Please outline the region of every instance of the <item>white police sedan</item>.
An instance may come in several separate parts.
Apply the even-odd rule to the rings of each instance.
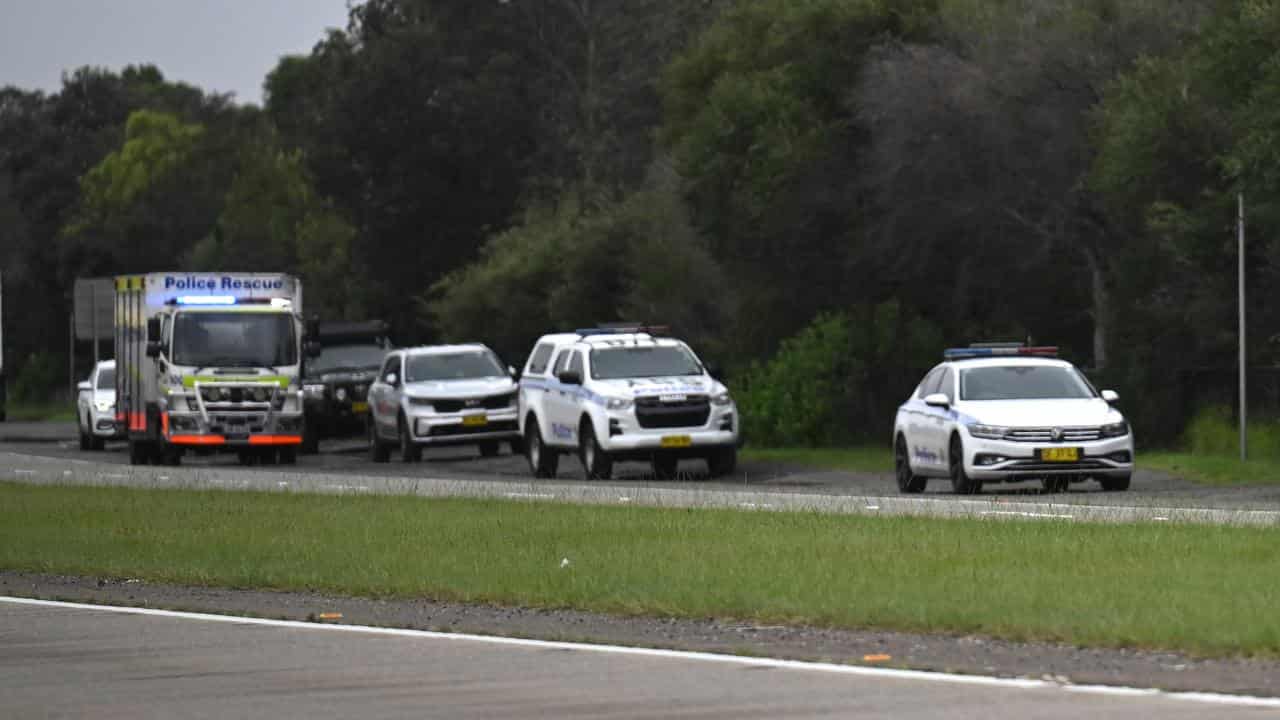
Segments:
[[[893,436],[896,478],[901,493],[922,493],[931,478],[948,478],[956,494],[978,494],[986,482],[1040,481],[1047,492],[1065,491],[1070,483],[1096,479],[1106,491],[1128,490],[1134,466],[1134,441],[1128,422],[1113,405],[1119,397],[1109,389],[1099,393],[1075,366],[1057,358],[1057,348],[988,343],[944,352],[944,362],[933,368],[897,412]]]

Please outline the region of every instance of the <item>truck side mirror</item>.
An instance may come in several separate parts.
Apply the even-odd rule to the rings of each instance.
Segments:
[[[320,343],[313,340],[305,342],[304,347],[305,353],[307,357],[313,359],[319,357],[323,348]]]
[[[320,335],[320,319],[319,315],[312,315],[305,325],[305,332],[308,338],[314,340],[318,339]]]
[[[146,327],[147,339],[148,343],[159,343],[161,340],[161,323],[159,317],[152,317],[147,320]]]

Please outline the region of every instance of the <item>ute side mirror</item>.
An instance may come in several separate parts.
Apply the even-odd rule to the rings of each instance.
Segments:
[[[146,356],[152,358],[156,358],[160,356],[162,347],[161,338],[161,322],[159,317],[150,317],[146,323]]]
[[[384,378],[384,382],[389,385],[393,386],[397,385],[399,378],[395,372],[391,372],[386,374]]]
[[[557,376],[560,382],[567,385],[582,385],[582,376],[580,371],[572,370],[563,370]]]
[[[78,391],[87,391],[92,390],[92,384],[87,381],[82,381],[77,384]]]
[[[952,405],[950,399],[943,393],[932,393],[924,398],[925,404],[932,407],[944,408],[948,408]]]
[[[1111,405],[1119,401],[1119,394],[1112,390],[1102,390],[1100,394],[1103,400]]]
[[[519,379],[520,373],[514,366],[508,365],[507,370],[510,376],[514,379]]]

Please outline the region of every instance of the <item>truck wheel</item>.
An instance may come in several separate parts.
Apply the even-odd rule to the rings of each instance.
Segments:
[[[1131,481],[1131,475],[1127,474],[1119,477],[1099,477],[1098,479],[1104,491],[1111,492],[1127,491],[1130,487]]]
[[[136,466],[148,464],[151,453],[147,443],[138,440],[130,439],[128,442],[129,456],[130,464]]]
[[[165,443],[162,448],[160,454],[160,463],[167,466],[180,466],[183,452],[181,448]]]
[[[500,451],[500,446],[498,441],[486,441],[479,443],[479,451],[481,456],[487,458],[494,457],[498,455]]]
[[[607,452],[601,448],[595,437],[593,428],[589,420],[584,420],[579,431],[580,444],[579,453],[580,460],[588,479],[609,480],[612,474],[613,460]]]
[[[658,480],[672,480],[676,478],[678,473],[678,457],[667,455],[655,455],[652,460],[652,466],[654,474]]]
[[[548,479],[555,478],[558,468],[559,456],[556,450],[545,446],[541,437],[536,418],[530,417],[526,424],[526,434],[525,439],[526,455],[531,472],[535,478]]]
[[[296,447],[286,447],[279,450],[279,456],[278,460],[280,465],[296,465],[298,452]]]
[[[304,454],[317,454],[319,451],[319,429],[314,422],[309,421],[304,424],[303,440],[301,449]]]
[[[409,427],[407,422],[402,415],[398,421],[398,432],[402,462],[409,463],[413,463],[420,462],[422,458],[422,447],[414,441],[412,436],[409,431]]]
[[[708,470],[710,475],[717,478],[732,475],[736,470],[736,447],[729,447],[715,450],[708,456],[707,460]]]
[[[371,416],[367,423],[370,460],[375,463],[384,463],[389,462],[390,452],[389,446],[382,442],[378,437],[376,429],[376,422]]]
[[[981,492],[982,482],[969,477],[964,469],[963,452],[962,442],[958,435],[953,435],[949,447],[949,457],[950,477],[953,489],[956,494],[965,495],[977,494]]]

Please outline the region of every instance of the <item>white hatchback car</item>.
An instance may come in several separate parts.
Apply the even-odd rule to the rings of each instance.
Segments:
[[[484,457],[496,455],[503,440],[518,445],[517,406],[517,388],[511,368],[504,366],[489,348],[480,344],[417,347],[392,351],[385,357],[380,373],[368,390],[369,406],[368,436],[371,460],[386,463],[392,447],[398,445],[403,461],[420,461],[425,446],[476,444]]]
[[[77,420],[80,450],[102,450],[106,440],[121,439],[123,436],[116,422],[116,391],[115,382],[116,364],[114,360],[99,361],[87,380],[78,383],[77,408]]]
[[[634,460],[650,462],[656,477],[667,479],[675,477],[680,459],[704,459],[712,477],[733,474],[740,435],[737,408],[729,393],[683,341],[663,336],[656,328],[632,327],[601,328],[543,336],[535,345],[520,380],[520,423],[529,464],[536,478],[555,477],[560,453],[576,451],[589,478],[609,479],[615,461]]]
[[[901,493],[922,493],[930,478],[948,478],[955,493],[979,493],[986,482],[1040,481],[1047,492],[1065,491],[1070,483],[1096,479],[1106,491],[1128,490],[1134,466],[1134,438],[1127,420],[1113,405],[1119,397],[1109,389],[1099,393],[1073,364],[1056,358],[1057,348],[999,344],[989,344],[945,351],[945,362],[932,369],[897,413],[893,436],[896,479]]]

